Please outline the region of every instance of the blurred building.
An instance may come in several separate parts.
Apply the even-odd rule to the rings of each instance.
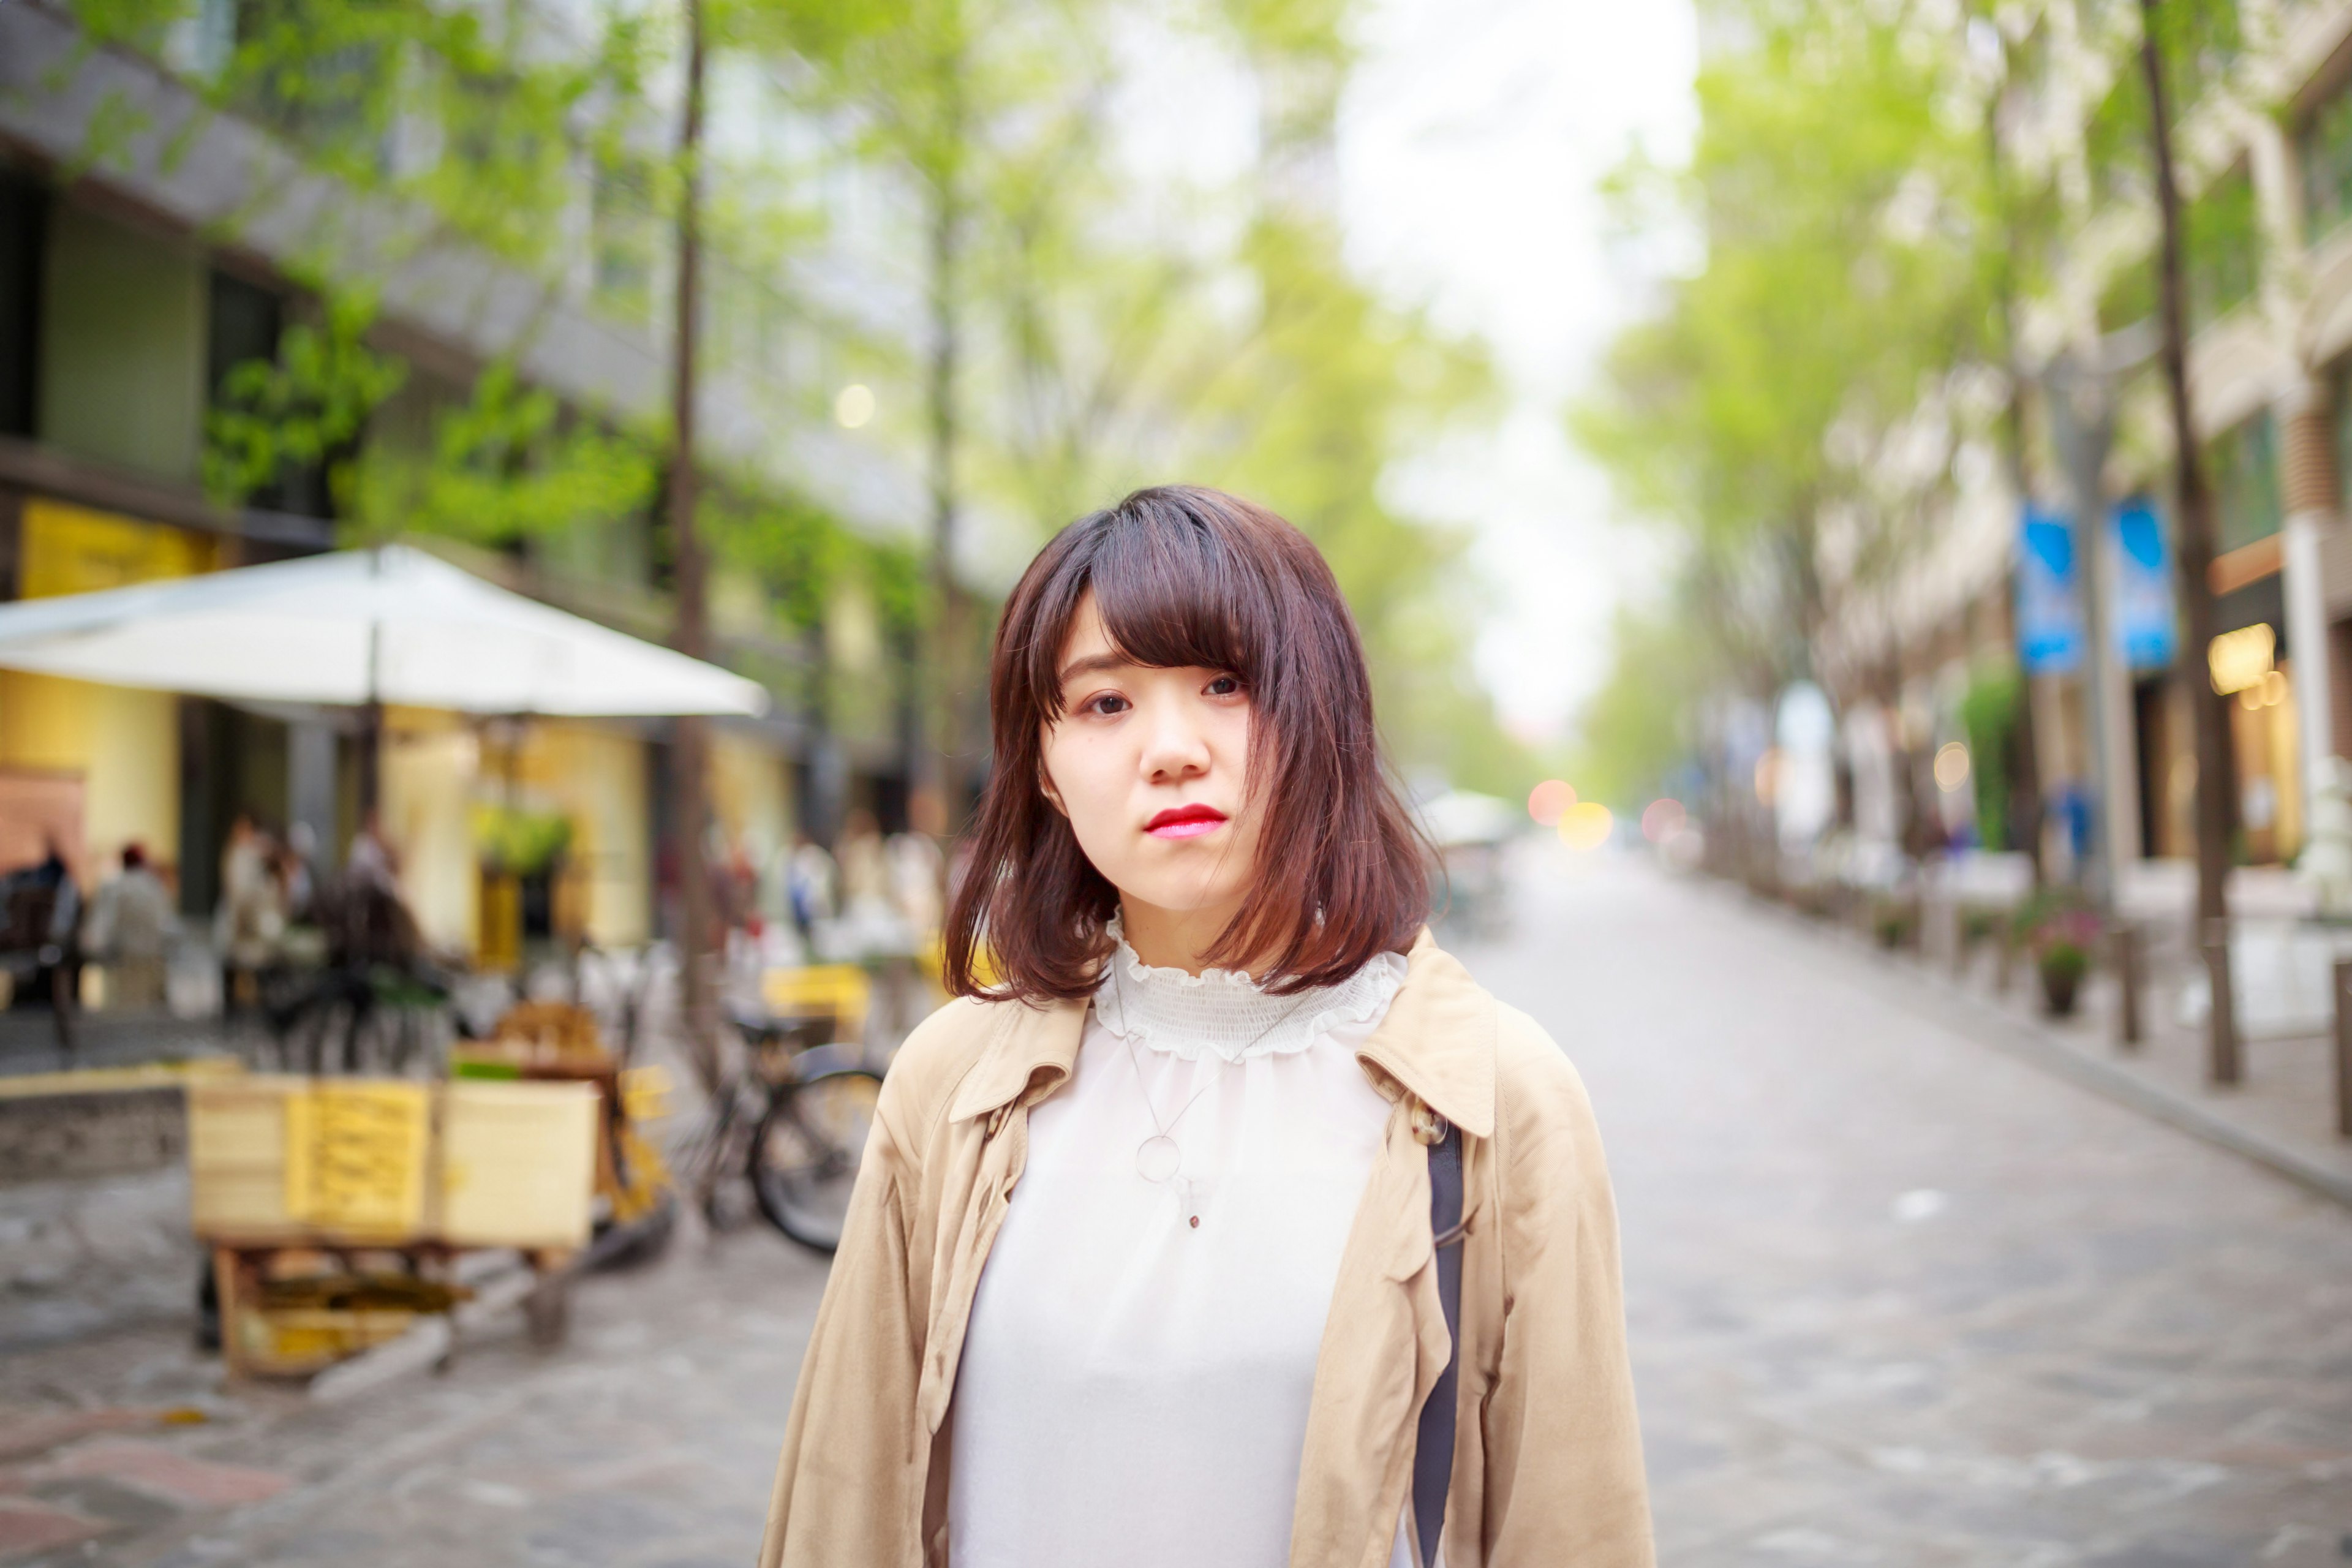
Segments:
[[[351,440],[366,454],[429,460],[438,418],[465,403],[485,365],[511,362],[525,390],[552,395],[563,422],[656,429],[666,421],[674,247],[644,184],[574,148],[550,161],[565,230],[554,268],[518,266],[407,195],[467,147],[425,114],[401,114],[360,144],[399,180],[338,179],[312,141],[352,130],[264,93],[225,104],[206,88],[246,29],[282,24],[287,7],[208,0],[149,35],[93,40],[66,5],[0,5],[0,598],[58,595],[328,550],[352,521],[319,462],[284,472],[236,507],[207,499],[208,420],[239,366],[277,363],[293,327],[320,320],[319,278],[366,288],[380,301],[365,342],[406,363],[406,379]],[[890,173],[826,151],[827,126],[799,112],[770,74],[725,68],[711,83],[712,207],[725,207],[730,157],[751,167],[780,139],[810,148],[829,223],[783,265],[719,235],[708,261],[701,453],[711,487],[887,546],[920,529],[927,500],[916,468],[842,395],[850,382],[883,389],[919,330],[919,280]],[[436,940],[499,958],[525,924],[626,944],[656,930],[678,857],[666,841],[668,731],[661,722],[483,724],[444,713],[394,711],[382,770],[383,818],[420,919]],[[33,858],[54,834],[89,887],[131,840],[175,870],[184,910],[210,914],[228,826],[241,814],[286,837],[303,824],[330,859],[358,828],[353,717],[345,711],[245,706],[0,671],[0,868]],[[826,834],[852,805],[903,823],[911,720],[906,661],[870,581],[841,574],[813,620],[782,614],[779,581],[719,557],[710,592],[714,657],[771,687],[772,718],[719,726],[712,773],[720,828],[748,865],[765,868],[800,826]],[[658,642],[672,635],[663,531],[650,507],[484,542],[418,540],[505,584]],[[563,817],[570,849],[521,896],[485,891],[482,818],[499,810]],[[561,5],[505,8],[510,58],[556,57],[581,46]],[[676,85],[655,82],[633,121],[581,109],[573,128],[664,145]],[[398,70],[403,60],[362,54],[338,68]]]
[[[1997,42],[1984,37],[2000,146],[2020,184],[2047,193],[2057,227],[2045,277],[2018,315],[2026,369],[2024,477],[2003,453],[2000,379],[1960,376],[1926,399],[1916,448],[1895,442],[1877,460],[1898,496],[1914,471],[1955,477],[1912,558],[1844,598],[1823,637],[1825,672],[1843,707],[1867,706],[1888,718],[1914,838],[1986,837],[1982,734],[1970,732],[1970,697],[2022,650],[2032,755],[2042,784],[2042,846],[2061,857],[2078,851],[2095,742],[2079,624],[2071,653],[2036,584],[2082,597],[2091,542],[2072,503],[2069,470],[2095,469],[2115,575],[2105,614],[2117,653],[2109,689],[2113,834],[2125,858],[2189,857],[2196,771],[2187,693],[2207,680],[2233,695],[2231,807],[2242,862],[2290,864],[2303,844],[2314,783],[2352,749],[2352,532],[2346,528],[2352,422],[2352,4],[2227,4],[2183,10],[2170,82],[2187,215],[2192,406],[2215,501],[2220,637],[2212,648],[2186,648],[2171,635],[2171,438],[2153,330],[2158,222],[2149,161],[2137,5],[2081,0],[2000,7]],[[2036,557],[2027,511],[2074,527]]]

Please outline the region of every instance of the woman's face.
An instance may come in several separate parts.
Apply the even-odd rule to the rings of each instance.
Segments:
[[[1240,905],[1255,863],[1259,824],[1255,804],[1244,792],[1252,712],[1248,695],[1233,672],[1203,668],[1158,668],[1132,664],[1114,647],[1090,594],[1080,605],[1059,658],[1064,715],[1045,729],[1042,748],[1047,795],[1066,816],[1085,855],[1126,900],[1176,916],[1209,916],[1222,923]]]

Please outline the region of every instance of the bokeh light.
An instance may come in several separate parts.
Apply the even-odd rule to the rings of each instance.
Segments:
[[[1966,744],[1956,741],[1945,743],[1936,753],[1933,768],[1934,775],[1938,787],[1946,793],[1956,793],[1967,782],[1970,769],[1970,759]]]
[[[1565,781],[1548,778],[1535,786],[1528,796],[1528,808],[1529,815],[1538,825],[1547,827],[1557,827],[1566,811],[1576,803],[1576,792]]]
[[[1573,850],[1588,851],[1598,847],[1608,840],[1613,826],[1613,816],[1607,807],[1596,802],[1578,802],[1567,809],[1560,817],[1558,829],[1561,841]]]
[[[1663,844],[1683,826],[1686,814],[1681,803],[1670,797],[1662,797],[1652,802],[1643,811],[1641,820],[1641,829],[1645,838],[1653,844]]]
[[[842,388],[835,400],[835,410],[837,422],[845,428],[855,429],[862,427],[871,420],[876,411],[877,400],[874,392],[864,384],[852,384]]]

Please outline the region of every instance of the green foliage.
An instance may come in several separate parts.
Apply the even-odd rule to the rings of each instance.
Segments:
[[[436,411],[429,448],[408,452],[388,441],[373,442],[356,471],[350,504],[362,531],[375,537],[406,529],[448,535],[485,545],[506,545],[589,523],[640,515],[652,506],[658,480],[658,447],[652,438],[611,430],[589,417],[567,416],[551,394],[522,384],[510,363],[500,361],[478,376],[470,401]]]
[[[2069,941],[2054,940],[2040,948],[2037,957],[2037,969],[2045,981],[2068,985],[2078,983],[2089,971],[2091,958],[2085,949]]]
[[[2192,330],[2251,298],[2260,279],[2262,234],[2251,180],[2243,166],[2226,172],[2184,206],[2183,243]],[[2116,69],[2110,86],[2085,128],[2085,152],[2096,201],[2130,205],[2150,205],[2156,201],[2147,83],[2136,37],[2118,37],[2114,42]],[[2167,0],[2156,8],[2159,53],[2165,61],[2168,100],[2176,119],[2224,79],[2244,47],[2242,26],[2235,0]],[[2112,331],[2150,318],[2157,309],[2156,265],[2152,251],[2120,263],[2102,290],[2098,317],[2103,330]]]
[[[2192,329],[2214,319],[2251,299],[2260,279],[2261,236],[2255,195],[2250,174],[2242,167],[2228,172],[2183,209],[2183,247],[2187,270]]]
[[[370,349],[362,340],[373,318],[373,302],[355,293],[328,299],[323,321],[298,323],[284,333],[276,361],[253,360],[231,367],[207,416],[202,462],[205,490],[221,505],[237,505],[296,470],[334,464],[329,482],[338,483],[369,414],[401,387],[406,374],[406,364]]]
[[[1620,607],[1612,626],[1611,663],[1603,680],[1584,706],[1567,776],[1581,795],[1629,810],[1645,802],[1692,753],[1691,710],[1706,685],[1707,648],[1678,605],[1645,611]]]
[[[474,838],[482,865],[497,872],[526,876],[545,870],[560,860],[570,847],[573,828],[571,816],[562,811],[533,811],[513,806],[487,805],[476,806],[473,816]]]
[[[2122,59],[2107,92],[2085,126],[2084,153],[2099,200],[2136,202],[2151,199],[2153,191],[2147,99],[2145,77],[2136,59]]]
[[[1959,717],[1969,745],[1977,825],[1982,844],[1990,850],[2011,848],[2008,817],[2011,784],[2008,766],[2015,731],[2024,715],[2023,680],[2014,665],[2000,665],[1974,670],[1959,704]]]
[[[1761,4],[1723,6],[1753,29],[1748,47],[1721,50],[1702,68],[1696,88],[1703,122],[1690,169],[1672,178],[1674,206],[1706,237],[1706,265],[1694,276],[1671,282],[1660,314],[1624,331],[1609,355],[1600,392],[1575,411],[1575,431],[1610,469],[1629,508],[1704,538],[1747,542],[1763,531],[1805,528],[1827,494],[1852,480],[1827,450],[1831,427],[1843,416],[1880,425],[1911,411],[1924,374],[1949,363],[1986,333],[1990,262],[1979,132],[1947,107],[1953,90],[1942,52],[1919,46],[1912,9],[1815,5],[1798,16]],[[1626,176],[1638,188],[1655,178],[1637,167]]]
[[[1219,0],[1174,17],[1127,0],[704,0],[714,90],[761,92],[791,105],[793,134],[755,146],[728,138],[704,153],[708,354],[773,418],[806,419],[853,371],[880,393],[879,437],[910,462],[940,423],[952,427],[952,510],[1025,521],[1038,536],[1136,484],[1185,478],[1228,485],[1290,514],[1324,547],[1360,620],[1392,742],[1409,767],[1444,767],[1459,783],[1517,791],[1529,769],[1469,670],[1476,608],[1458,534],[1402,514],[1381,496],[1382,472],[1420,440],[1491,406],[1492,377],[1481,353],[1380,299],[1349,271],[1328,218],[1288,205],[1275,166],[1315,154],[1332,135],[1356,0]],[[656,292],[688,172],[672,152],[681,34],[676,7],[568,11],[560,44],[519,7],[445,6],[436,0],[238,0],[236,36],[192,83],[215,110],[268,123],[316,168],[423,221],[362,231],[329,209],[299,245],[321,323],[288,331],[276,361],[237,368],[208,430],[206,480],[225,501],[247,500],[292,469],[327,464],[341,520],[364,538],[423,530],[503,549],[618,538],[658,572],[667,431],[559,399],[523,378],[528,339],[498,363],[408,376],[367,307],[387,273],[454,236],[561,289],[584,267],[593,308],[641,329],[662,320]],[[845,583],[872,596],[889,647],[911,655],[940,618],[922,550],[862,539],[775,476],[725,468],[709,461],[699,518],[719,567],[755,578],[791,633],[817,633]],[[1118,163],[1108,121],[1137,24],[1197,26],[1261,76],[1266,166],[1232,190],[1192,194],[1205,222],[1170,223],[1171,193],[1141,189]],[[921,350],[877,341],[800,299],[793,266],[824,225],[845,171],[882,171],[883,197],[852,216],[926,278],[932,324],[956,354],[935,379]],[[159,51],[189,0],[77,0],[93,40]],[[818,366],[784,387],[761,345],[782,320],[819,335]],[[92,147],[128,145],[121,116],[102,124]]]
[[[1664,616],[1620,620],[1615,670],[1583,716],[1584,769],[1631,784],[1681,746],[1704,670],[1755,696],[1806,672],[1833,597],[1903,559],[1933,493],[1887,497],[1871,471],[1874,454],[1954,367],[2005,353],[2000,300],[2030,279],[2035,247],[2011,244],[2015,221],[2052,222],[2049,195],[1993,180],[1982,86],[1970,77],[1960,14],[1932,5],[1858,0],[1714,0],[1707,20],[1725,42],[1704,58],[1696,86],[1702,121],[1688,168],[1663,173],[1637,155],[1611,184],[1623,221],[1638,232],[1701,237],[1702,265],[1664,283],[1657,312],[1619,332],[1593,390],[1570,411],[1572,433],[1607,470],[1623,510],[1675,541],[1684,575]],[[1845,531],[1839,578],[1825,571],[1822,531],[1833,516]],[[1649,674],[1671,650],[1681,666],[1668,682]]]
[[[2176,117],[2226,78],[2244,52],[2245,35],[2239,0],[2166,0],[2154,8],[2159,49],[2168,68],[2167,87]]]

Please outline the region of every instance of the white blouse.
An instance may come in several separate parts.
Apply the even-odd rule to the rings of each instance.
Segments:
[[[1381,1142],[1390,1107],[1361,1071],[1353,1051],[1380,1024],[1406,973],[1403,958],[1382,953],[1339,985],[1293,997],[1266,997],[1243,973],[1146,968],[1123,940],[1093,1004],[1071,1082],[1029,1114],[1029,1155],[977,1289],[952,1402],[949,1542],[953,1568],[1279,1568],[1286,1563],[1317,1356],[1344,1245]],[[1412,1558],[1401,1529],[1391,1563],[1408,1568]],[[1172,1152],[1177,1173],[1160,1182],[1154,1175]],[[1176,1149],[1141,1147],[1163,1130]]]

